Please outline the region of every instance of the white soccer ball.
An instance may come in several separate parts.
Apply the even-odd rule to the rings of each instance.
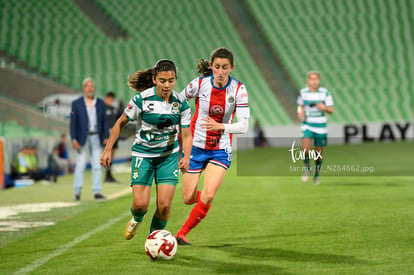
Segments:
[[[153,260],[160,258],[167,260],[172,259],[176,253],[178,244],[175,238],[169,231],[165,230],[156,230],[151,233],[147,238],[145,244],[145,249],[148,256]]]

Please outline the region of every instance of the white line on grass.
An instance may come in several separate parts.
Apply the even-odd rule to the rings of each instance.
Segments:
[[[112,219],[98,227],[76,238],[70,242],[63,245],[59,247],[53,252],[49,254],[42,258],[40,258],[31,263],[17,271],[13,274],[25,274],[30,272],[34,270],[53,258],[61,255],[67,251],[74,246],[89,238],[93,235],[108,228],[122,219],[130,215],[131,215],[129,211],[124,214]],[[131,187],[120,191],[112,195],[109,199],[114,199],[122,196],[126,194],[131,191]],[[156,200],[156,198],[152,197],[150,203],[150,207]],[[181,189],[181,186],[176,189],[176,191]]]
[[[113,200],[123,196],[131,192],[132,192],[132,188],[130,187],[127,188],[122,190],[121,190],[118,192],[111,195],[109,195],[107,196],[108,200]]]
[[[34,270],[48,261],[53,258],[61,255],[67,251],[74,246],[87,239],[93,235],[97,233],[106,229],[116,223],[130,214],[129,212],[124,212],[126,213],[110,220],[104,224],[76,238],[70,242],[63,245],[59,247],[53,252],[49,254],[42,258],[40,258],[31,263],[14,273],[15,274],[25,274],[30,272]]]

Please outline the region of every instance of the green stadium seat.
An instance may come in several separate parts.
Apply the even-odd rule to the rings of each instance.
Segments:
[[[120,25],[127,29],[130,39],[109,40],[72,1],[48,0],[32,0],[22,1],[5,0],[2,13],[7,15],[6,24],[1,24],[1,35],[7,39],[1,39],[0,48],[12,55],[43,72],[74,88],[79,89],[83,78],[87,76],[93,77],[97,83],[97,94],[102,95],[109,90],[114,90],[125,102],[133,94],[127,85],[127,76],[137,70],[146,68],[153,65],[155,61],[161,58],[172,58],[179,64],[180,75],[176,88],[180,91],[196,74],[196,63],[199,58],[208,58],[211,51],[219,46],[226,46],[232,49],[236,56],[237,67],[234,73],[236,78],[241,78],[246,84],[249,90],[252,113],[260,119],[263,125],[291,124],[290,119],[274,94],[260,73],[259,69],[245,47],[221,5],[219,0],[208,2],[169,0],[162,0],[157,2],[121,0],[117,2],[102,0],[97,1]],[[167,7],[170,12],[176,14],[186,14],[186,17],[166,17],[162,20],[154,20],[159,14],[159,5]],[[174,27],[168,32],[159,32],[160,27],[168,25]],[[204,35],[195,36],[202,30]],[[159,43],[166,40],[170,43]],[[140,16],[137,20],[137,11]]]
[[[353,1],[354,0],[332,1],[308,0],[304,1],[264,0],[259,1],[247,0],[248,6],[297,86],[302,87],[306,71],[317,68],[322,74],[322,85],[326,85],[333,95],[336,103],[335,114],[331,117],[331,121],[340,122],[369,121],[385,121],[414,118],[412,109],[402,104],[388,104],[391,102],[405,102],[409,99],[413,100],[412,88],[413,84],[414,51],[414,40],[406,38],[412,37],[411,29],[412,3],[408,0],[391,1],[381,0]],[[375,104],[365,104],[374,100]]]

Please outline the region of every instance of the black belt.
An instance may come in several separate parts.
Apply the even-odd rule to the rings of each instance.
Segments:
[[[98,134],[98,132],[89,132],[88,135],[93,135]]]

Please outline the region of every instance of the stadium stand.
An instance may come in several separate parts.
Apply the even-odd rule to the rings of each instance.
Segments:
[[[48,132],[38,128],[34,126],[34,127],[22,125],[16,122],[17,121],[10,120],[12,121],[6,121],[0,122],[0,137],[12,138],[19,137],[33,138],[34,137],[44,137],[52,135],[53,136],[59,136],[59,133],[55,131]]]
[[[339,122],[359,122],[405,120],[414,118],[413,102],[414,68],[414,38],[412,30],[414,1],[406,0],[389,1],[385,0],[373,0],[357,1],[351,0],[337,1],[303,0],[288,1],[282,0],[246,0],[250,9],[270,42],[275,52],[279,56],[294,82],[299,88],[304,85],[306,72],[317,69],[322,75],[322,84],[330,90],[336,103],[336,110],[330,121]]]
[[[11,138],[15,138],[20,137],[24,138],[45,137],[58,137],[61,133],[66,132],[68,128],[68,124],[66,121],[49,118],[46,118],[44,113],[42,111],[22,102],[18,101],[2,96],[0,96],[0,137]]]
[[[121,0],[116,2],[104,0],[97,1],[128,33],[129,39],[110,39],[71,1],[49,0],[35,0],[21,1],[5,0],[2,6],[1,33],[0,49],[5,50],[7,54],[12,55],[65,84],[78,89],[84,76],[92,76],[96,81],[98,95],[112,89],[126,101],[133,94],[126,84],[128,75],[139,69],[143,69],[153,65],[159,58],[169,58],[175,60],[179,68],[179,79],[176,87],[179,91],[188,82],[196,76],[196,63],[199,58],[208,58],[211,51],[216,48],[222,46],[230,48],[236,56],[236,67],[234,75],[245,82],[249,91],[251,109],[254,117],[260,120],[262,126],[271,125],[291,124],[292,121],[264,79],[253,59],[241,41],[236,30],[226,15],[219,0],[209,1],[182,1],[178,0],[142,1],[133,1]],[[159,20],[153,19],[160,17],[160,12],[171,14]]]

